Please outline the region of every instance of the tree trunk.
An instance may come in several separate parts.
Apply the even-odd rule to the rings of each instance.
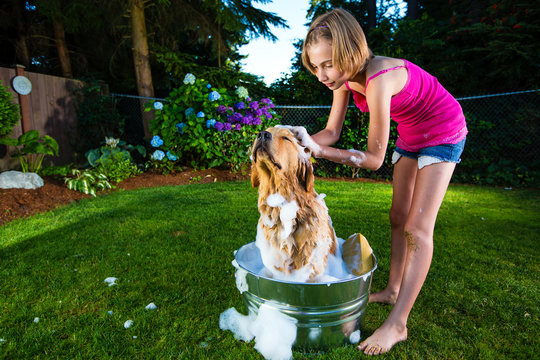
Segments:
[[[407,16],[410,20],[414,20],[418,19],[418,1],[416,0],[407,0]]]
[[[26,38],[25,22],[23,9],[24,5],[24,2],[18,0],[14,2],[14,12],[16,19],[17,36],[15,48],[16,54],[16,60],[18,64],[22,64],[28,69],[30,66],[30,58],[27,45]]]
[[[132,36],[133,44],[133,54],[138,93],[139,96],[148,97],[154,97],[154,92],[150,64],[149,51],[145,21],[144,8],[143,0],[131,0],[131,7]],[[145,138],[149,139],[151,136],[149,128],[149,124],[152,117],[152,112],[144,112],[144,101],[141,101],[141,111]]]
[[[62,71],[62,75],[67,78],[73,78],[71,66],[70,59],[67,46],[65,39],[65,33],[63,23],[58,21],[54,21],[53,26],[58,55]]]
[[[368,34],[370,29],[372,29],[376,27],[376,0],[367,0],[368,16],[368,20],[367,29],[365,29],[366,37]]]

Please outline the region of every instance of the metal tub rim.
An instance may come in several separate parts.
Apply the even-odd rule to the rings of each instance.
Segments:
[[[354,281],[359,279],[364,278],[371,276],[378,266],[378,260],[374,253],[371,254],[373,258],[374,262],[373,268],[369,271],[360,275],[348,278],[335,281],[327,282],[302,282],[282,280],[277,279],[265,276],[254,272],[246,267],[240,262],[238,260],[238,255],[248,247],[252,246],[256,247],[255,242],[251,242],[246,244],[245,244],[238,249],[235,255],[235,259],[239,267],[243,270],[259,278],[262,278],[270,281],[282,283],[287,284],[300,284],[306,286],[318,286],[322,285],[326,286],[343,283]]]

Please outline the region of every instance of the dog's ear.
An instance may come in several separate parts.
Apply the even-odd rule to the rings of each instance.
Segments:
[[[314,188],[314,177],[313,168],[310,160],[300,160],[298,168],[298,181],[306,191],[306,192],[311,193]]]
[[[258,187],[260,183],[258,169],[257,171],[257,166],[254,164],[252,164],[251,173],[251,181],[252,187]]]

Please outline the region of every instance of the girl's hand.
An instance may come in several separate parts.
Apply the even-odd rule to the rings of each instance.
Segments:
[[[307,132],[305,128],[301,126],[290,126],[288,128],[299,141],[301,146],[305,147],[311,151],[313,157],[319,157],[322,153],[322,149],[313,139]]]

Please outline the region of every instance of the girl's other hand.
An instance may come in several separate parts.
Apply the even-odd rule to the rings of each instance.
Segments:
[[[290,126],[289,129],[293,134],[299,141],[301,145],[305,147],[311,151],[313,157],[318,157],[322,152],[321,146],[319,146],[307,132],[307,130],[302,126]]]

